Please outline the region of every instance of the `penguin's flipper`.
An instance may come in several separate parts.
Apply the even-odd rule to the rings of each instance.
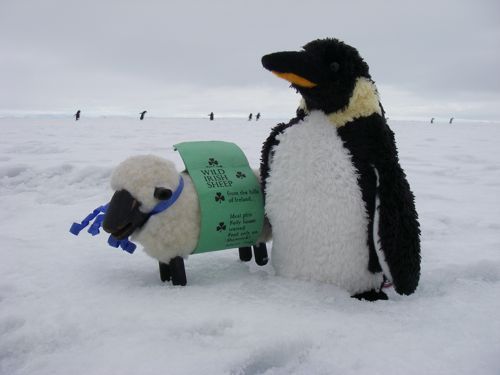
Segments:
[[[382,250],[387,265],[390,271],[391,277],[396,291],[400,294],[410,294],[414,292],[418,284],[420,276],[420,231],[417,213],[415,207],[414,196],[410,189],[406,176],[399,163],[398,156],[393,133],[384,122],[376,130],[377,147],[374,147],[375,158],[374,163],[379,178],[377,195],[379,200],[377,211],[379,224],[378,229],[378,242],[376,246]]]

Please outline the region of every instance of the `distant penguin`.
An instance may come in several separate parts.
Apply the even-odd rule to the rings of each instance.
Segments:
[[[80,118],[81,111],[79,110],[75,113],[74,117],[75,115],[75,119],[77,122]]]
[[[454,119],[454,117],[451,117],[449,121],[449,124],[453,124],[452,123]]]
[[[140,120],[144,120],[145,114],[148,112],[146,111],[142,111],[140,114]]]
[[[248,121],[251,121],[252,119],[253,114],[251,112],[248,117]]]
[[[261,117],[260,113],[261,112],[257,113],[256,117],[256,121],[258,121],[260,118]]]
[[[430,123],[433,124],[434,122],[434,118],[435,117],[431,118]]]
[[[212,112],[208,115],[211,122],[212,121],[214,120],[214,113]]]
[[[262,57],[263,66],[278,76],[287,80],[302,95],[302,102],[295,118],[274,128],[263,146],[261,164],[262,187],[265,194],[265,210],[273,231],[272,263],[278,275],[332,283],[346,290],[355,298],[370,300],[388,299],[381,289],[385,279],[391,281],[399,294],[412,294],[417,287],[420,275],[420,230],[412,192],[399,162],[393,133],[388,127],[375,85],[370,76],[368,66],[354,48],[336,39],[310,41],[300,52],[278,52]]]

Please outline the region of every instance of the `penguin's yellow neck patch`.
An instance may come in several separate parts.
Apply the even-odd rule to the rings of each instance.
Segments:
[[[327,115],[331,123],[337,127],[341,127],[357,118],[370,116],[374,113],[382,114],[382,110],[380,106],[378,93],[375,84],[367,78],[362,77],[357,79],[355,86],[347,107],[336,112]],[[308,109],[303,98],[299,107],[308,112]]]

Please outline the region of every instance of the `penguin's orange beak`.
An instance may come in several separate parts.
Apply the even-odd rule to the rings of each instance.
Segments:
[[[270,71],[279,77],[288,81],[295,87],[310,89],[316,87],[321,80],[321,75],[314,63],[314,60],[305,52],[285,51],[283,52],[278,52],[266,55],[262,57],[262,63],[265,69]]]
[[[312,82],[305,78],[293,73],[283,73],[275,71],[271,71],[273,73],[279,77],[288,81],[295,85],[306,88],[312,88],[316,86],[317,86],[317,84],[313,82]]]

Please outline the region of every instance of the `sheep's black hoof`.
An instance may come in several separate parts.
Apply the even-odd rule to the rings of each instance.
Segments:
[[[246,262],[250,261],[252,258],[252,251],[251,247],[240,247],[239,250],[239,257],[241,261]]]
[[[173,285],[178,285],[185,286],[187,283],[187,281],[185,269],[184,262],[183,258],[179,256],[179,257],[172,258],[169,265],[170,267],[172,282]]]
[[[171,273],[169,265],[165,263],[159,262],[159,266],[160,276],[162,282],[169,281],[171,280]]]
[[[260,266],[263,266],[267,264],[269,259],[268,256],[267,247],[265,243],[260,243],[254,246],[253,245],[255,260],[256,264]]]
[[[360,293],[352,296],[350,297],[355,298],[360,300],[371,301],[369,302],[380,300],[388,300],[388,296],[382,291],[371,290],[366,292]]]

